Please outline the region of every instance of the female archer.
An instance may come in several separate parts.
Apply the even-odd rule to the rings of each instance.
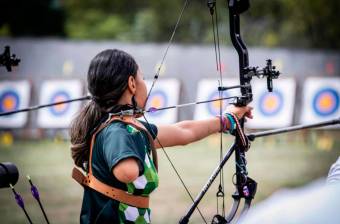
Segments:
[[[209,119],[193,121],[193,120],[184,121],[169,125],[162,125],[158,126],[137,120],[140,115],[131,112],[144,108],[147,97],[147,90],[140,67],[136,63],[132,56],[120,50],[105,50],[96,55],[90,64],[87,79],[89,91],[93,99],[85,106],[74,120],[70,129],[72,157],[76,166],[80,167],[86,172],[86,176],[76,168],[73,172],[73,177],[84,186],[84,193],[80,219],[80,223],[150,223],[149,195],[158,187],[157,162],[156,149],[162,147],[169,147],[179,145],[185,145],[197,141],[220,131],[227,132],[233,128],[235,116],[239,118],[247,117],[252,118],[250,107],[240,107],[230,106],[222,117],[213,117]],[[119,116],[114,116],[122,111],[129,111]]]

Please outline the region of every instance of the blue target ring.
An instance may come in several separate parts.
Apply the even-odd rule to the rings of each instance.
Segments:
[[[207,109],[210,115],[215,116],[220,114],[220,103],[219,101],[215,101],[207,104]],[[210,94],[208,98],[209,100],[218,99],[220,98],[220,95],[218,91],[214,91],[214,92]],[[222,100],[222,113],[227,103],[227,101],[226,100]],[[228,97],[228,94],[225,92],[222,93],[222,98],[224,98]]]
[[[259,109],[261,114],[262,114],[265,116],[274,116],[278,114],[281,110],[283,107],[283,97],[281,93],[277,91],[273,91],[275,92],[268,93],[266,92],[261,95],[258,103]]]
[[[320,90],[315,94],[315,95],[312,102],[312,106],[315,113],[320,116],[328,116],[334,114],[339,108],[339,103],[340,99],[339,94],[335,89],[331,88],[324,88]]]
[[[61,116],[67,113],[70,107],[70,104],[58,104],[60,105],[56,105],[49,108],[50,112],[55,116]],[[49,102],[52,103],[54,103],[62,101],[70,100],[71,99],[69,94],[67,92],[63,91],[59,91],[52,95]]]
[[[157,109],[158,108],[164,107],[168,105],[168,99],[167,94],[160,90],[155,90],[153,93],[152,92],[148,101],[148,107],[152,107]],[[159,116],[165,113],[166,111],[164,110],[160,110],[162,111],[156,111],[148,114],[151,116],[155,116],[153,117]]]
[[[0,112],[7,112],[19,109],[20,102],[20,98],[17,92],[12,90],[6,90],[8,91],[4,91],[0,96]]]

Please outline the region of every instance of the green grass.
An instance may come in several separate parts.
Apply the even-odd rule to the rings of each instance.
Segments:
[[[82,197],[82,188],[70,177],[72,166],[68,142],[42,141],[17,141],[10,147],[0,146],[0,162],[10,161],[16,164],[20,172],[20,177],[15,189],[24,197],[27,210],[34,223],[45,223],[38,205],[31,196],[29,184],[25,176],[29,174],[39,189],[43,203],[51,223],[78,223]],[[258,139],[247,154],[249,176],[258,181],[258,190],[255,199],[255,203],[264,199],[280,188],[301,186],[317,178],[326,176],[330,166],[340,154],[340,131],[334,131],[330,132],[322,131],[310,132]],[[196,196],[210,176],[217,165],[219,160],[219,141],[218,136],[212,136],[207,139],[191,145],[174,149],[166,149],[169,155],[193,195]],[[187,210],[191,204],[190,199],[161,151],[159,151],[159,163],[160,187],[152,196],[151,204],[153,223],[176,223]],[[16,204],[10,189],[0,189],[0,223],[26,223],[24,214]],[[216,212],[216,198],[217,182],[215,182],[199,206],[206,218],[210,220]],[[231,179],[235,169],[233,156],[224,169],[227,208],[232,200],[230,196],[234,191]],[[203,223],[196,211],[191,218],[191,223]],[[232,142],[232,138],[225,138],[225,148]]]

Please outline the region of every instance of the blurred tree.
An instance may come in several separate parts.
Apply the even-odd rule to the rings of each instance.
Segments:
[[[21,0],[2,0],[0,19],[0,35],[24,36],[22,35],[45,36],[55,35],[62,36],[66,33],[68,37],[76,39],[113,39],[123,41],[154,42],[164,42],[168,41],[177,19],[184,0],[151,0],[147,1],[133,0],[128,1],[114,0],[33,0],[29,1]],[[259,46],[272,47],[325,48],[340,49],[340,29],[337,14],[340,10],[340,0],[320,0],[252,0],[251,9],[241,17],[242,27],[242,34],[247,44]],[[205,1],[199,0],[190,0],[175,37],[174,41],[182,43],[213,43],[211,18]],[[217,1],[218,9],[221,44],[230,44],[229,35],[227,1]]]
[[[340,49],[340,28],[339,21],[337,14],[340,10],[340,1],[336,0],[331,0],[327,1],[321,0],[273,0],[269,1],[263,0],[257,0],[252,2],[252,6],[245,19],[248,27],[252,26],[246,34],[248,39],[254,38],[253,34],[256,34],[255,39],[251,40],[252,44],[271,46],[302,47],[321,48]]]
[[[64,5],[67,10],[67,18],[66,29],[69,37],[81,39],[112,39],[130,41],[139,39],[129,35],[133,33],[131,30],[135,22],[136,15],[148,6],[148,4],[142,1],[134,0],[128,1],[130,2],[115,0],[70,0],[64,1]]]
[[[2,0],[0,10],[0,27],[5,27],[1,30],[5,34],[9,34],[13,36],[65,36],[64,27],[64,20],[65,20],[63,8],[60,5],[58,0],[29,0],[31,1],[23,0]]]
[[[108,15],[96,9],[88,9],[85,13],[78,11],[74,12],[72,16],[78,19],[70,20],[67,24],[66,29],[69,36],[73,38],[84,39],[107,39],[112,38],[119,39],[119,36],[128,30],[129,26],[120,16],[112,14]],[[83,21],[85,22],[78,22]]]

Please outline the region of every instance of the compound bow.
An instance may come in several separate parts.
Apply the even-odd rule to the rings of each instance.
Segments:
[[[249,208],[252,200],[256,194],[257,183],[248,176],[246,165],[245,152],[250,148],[250,143],[247,137],[244,133],[244,120],[241,119],[235,132],[235,142],[221,160],[219,164],[200,193],[194,200],[163,147],[158,138],[157,140],[164,152],[193,202],[191,206],[179,223],[184,224],[188,222],[195,209],[197,209],[205,223],[207,223],[201,212],[197,207],[203,197],[218,175],[223,171],[223,167],[230,157],[235,151],[236,171],[234,175],[236,190],[233,195],[234,203],[228,215],[224,215],[224,187],[220,180],[219,190],[216,197],[223,197],[223,206],[222,215],[218,214],[214,216],[212,223],[230,223],[234,218],[239,206],[241,199],[245,198],[245,204],[240,216],[245,214]],[[270,93],[273,89],[272,79],[278,78],[279,74],[272,65],[271,60],[267,60],[267,66],[260,70],[256,67],[250,67],[249,64],[248,52],[245,44],[242,39],[240,31],[240,15],[250,8],[249,0],[228,0],[230,29],[230,35],[232,43],[238,54],[239,58],[239,69],[240,85],[238,86],[241,90],[241,96],[236,96],[234,104],[238,106],[247,106],[253,99],[251,84],[252,76],[267,77],[267,87]],[[222,86],[221,62],[220,53],[217,12],[216,7],[216,0],[208,0],[207,4],[212,18],[214,36],[215,50],[217,69],[220,75],[219,85],[218,89],[220,98],[222,98],[222,92],[231,88]],[[159,68],[156,74],[147,98],[148,99],[158,77],[166,56],[183,13],[188,4],[188,0],[186,0],[181,11],[178,19]],[[222,115],[222,105],[220,102],[220,115]],[[147,119],[144,117],[147,123]],[[222,142],[221,149],[222,151]]]

